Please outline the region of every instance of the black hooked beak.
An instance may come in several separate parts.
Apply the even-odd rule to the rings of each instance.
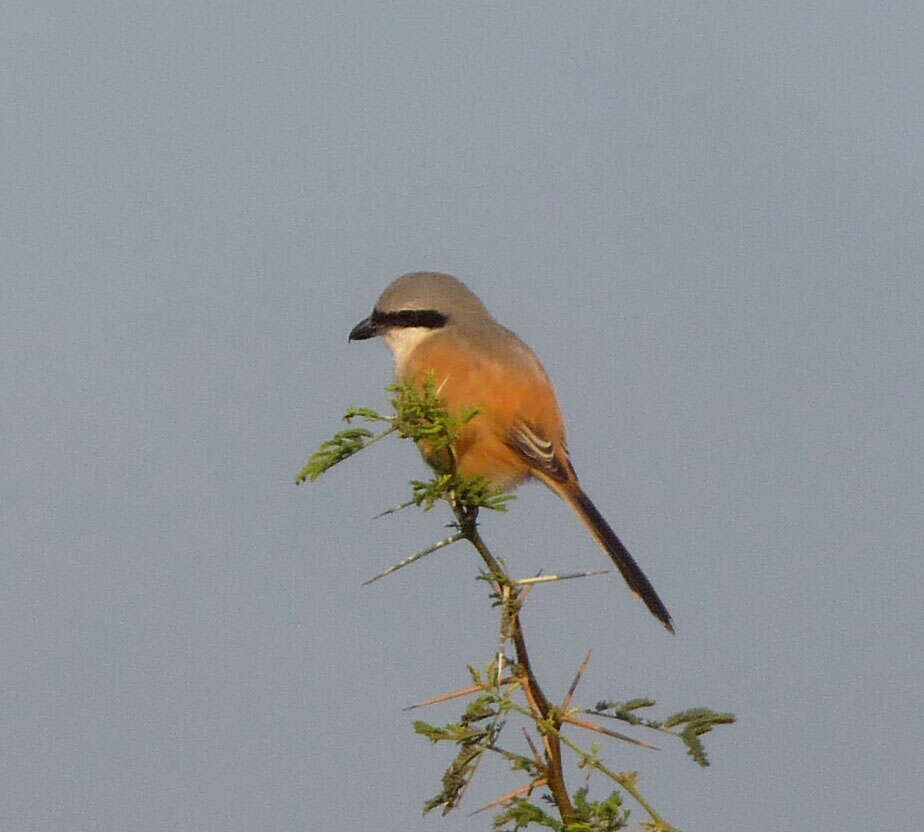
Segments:
[[[374,320],[372,315],[359,323],[352,329],[349,335],[349,341],[358,340],[363,340],[375,337],[380,334],[380,328]]]

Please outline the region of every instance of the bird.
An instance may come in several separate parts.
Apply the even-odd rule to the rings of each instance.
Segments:
[[[563,499],[613,561],[627,584],[668,631],[675,632],[670,614],[640,567],[582,488],[570,459],[563,422],[554,387],[537,356],[519,337],[496,321],[479,298],[458,278],[437,272],[413,272],[395,279],[379,297],[370,316],[359,322],[349,334],[349,342],[381,336],[393,354],[396,379],[401,383],[423,379],[431,370],[444,407],[450,412],[478,406],[478,416],[466,424],[455,446],[456,469],[463,475],[482,475],[495,490],[507,492],[534,477]],[[421,448],[425,461],[438,470],[441,462]]]

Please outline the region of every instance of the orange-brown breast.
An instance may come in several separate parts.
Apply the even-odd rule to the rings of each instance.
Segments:
[[[429,369],[434,372],[440,395],[451,413],[469,406],[478,405],[481,411],[465,429],[456,447],[459,472],[469,475],[482,474],[497,488],[508,490],[532,475],[533,466],[509,445],[513,426],[523,421],[536,433],[554,444],[558,453],[567,459],[562,421],[553,388],[537,359],[518,341],[522,351],[504,350],[504,360],[487,350],[441,334],[424,341],[408,358],[401,370],[401,380],[423,379]],[[439,467],[438,460],[429,459],[429,463]]]

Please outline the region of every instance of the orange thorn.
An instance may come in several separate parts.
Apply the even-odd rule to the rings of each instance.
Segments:
[[[404,707],[402,710],[406,711],[447,701],[476,693],[488,689],[481,685],[477,685],[462,689],[435,697],[431,699]],[[519,681],[514,677],[509,677],[500,681],[500,685],[507,685]]]
[[[537,749],[534,744],[525,726],[521,726],[523,733],[533,755],[535,763],[542,768],[543,763]]]
[[[604,728],[588,721],[583,720],[570,715],[562,716],[562,721],[566,722],[585,729],[599,733],[651,750],[659,750],[658,748],[644,742],[622,734]]]
[[[471,816],[503,804],[515,798],[524,793],[531,794],[534,789],[547,785],[547,781],[543,778],[532,783],[517,789],[493,801],[470,813]]]
[[[582,664],[578,670],[565,698],[561,707],[562,712],[567,711],[570,706],[571,700],[580,680],[588,665],[591,655],[591,651],[588,651]]]

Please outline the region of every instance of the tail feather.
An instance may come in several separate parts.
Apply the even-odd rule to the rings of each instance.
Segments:
[[[646,605],[652,614],[673,634],[674,630],[670,615],[645,575],[634,559],[590,499],[576,483],[572,482],[555,488],[575,511],[595,538],[611,557],[629,587]]]

